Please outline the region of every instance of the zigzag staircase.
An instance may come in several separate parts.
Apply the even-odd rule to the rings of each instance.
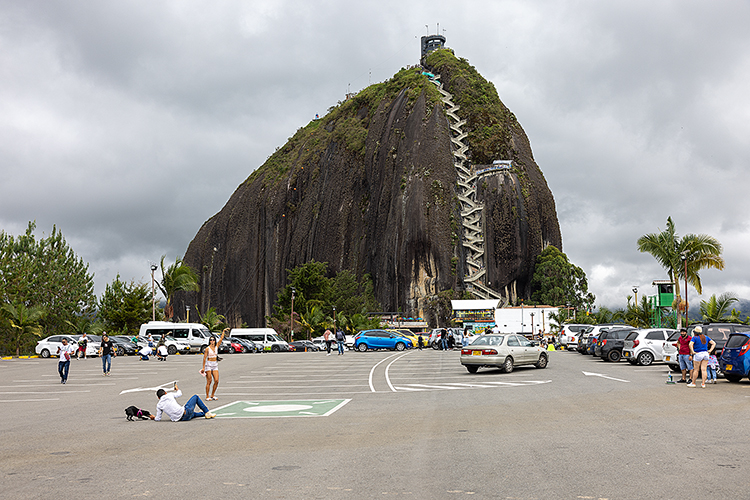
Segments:
[[[440,74],[433,77],[428,76],[442,96],[452,133],[451,141],[455,167],[458,175],[458,197],[460,204],[463,233],[462,243],[464,248],[465,262],[465,269],[464,282],[471,293],[478,299],[504,299],[501,295],[486,285],[486,275],[484,241],[483,224],[483,213],[484,205],[476,200],[476,180],[480,177],[472,172],[466,154],[468,147],[463,141],[468,135],[462,130],[467,120],[462,120],[457,113],[460,107],[452,102],[452,94],[444,90],[443,85],[440,81]],[[481,174],[490,174],[488,170]]]

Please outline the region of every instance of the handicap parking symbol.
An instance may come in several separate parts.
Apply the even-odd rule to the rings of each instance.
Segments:
[[[324,399],[320,400],[269,401],[236,401],[211,410],[219,418],[269,418],[292,417],[322,417],[329,416],[349,402],[352,399]]]

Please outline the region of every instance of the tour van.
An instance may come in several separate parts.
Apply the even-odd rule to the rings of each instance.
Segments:
[[[281,338],[272,328],[235,328],[231,330],[231,336],[241,338],[248,339],[259,345],[263,346],[264,351],[278,352],[283,351],[289,351],[289,344]]]
[[[160,321],[153,321],[142,324],[138,335],[145,338],[149,335],[170,335],[178,341],[182,341],[187,342],[190,346],[190,352],[202,352],[208,344],[208,341],[212,334],[205,325],[194,323],[176,323]]]

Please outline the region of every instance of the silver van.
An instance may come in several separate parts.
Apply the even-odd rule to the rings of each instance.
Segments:
[[[162,335],[167,334],[172,336],[175,340],[187,342],[190,346],[190,352],[203,352],[208,343],[211,333],[205,325],[193,323],[176,323],[160,321],[152,321],[141,325],[138,336],[146,338],[150,335]]]
[[[278,352],[283,351],[289,351],[289,347],[288,343],[278,336],[275,330],[268,328],[235,328],[231,330],[230,335],[233,337],[243,338],[248,339],[259,345],[263,346],[264,351]]]

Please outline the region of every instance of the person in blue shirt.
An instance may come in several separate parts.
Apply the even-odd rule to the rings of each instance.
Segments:
[[[689,343],[691,355],[693,356],[693,363],[694,367],[691,376],[691,383],[686,386],[691,387],[696,387],[695,382],[699,373],[702,375],[702,382],[701,387],[705,388],[707,376],[707,367],[709,358],[715,348],[716,343],[703,332],[702,326],[698,325],[693,330],[694,335]]]

